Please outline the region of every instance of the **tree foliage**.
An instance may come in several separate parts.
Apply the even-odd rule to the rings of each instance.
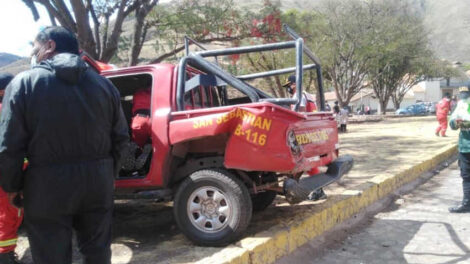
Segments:
[[[154,46],[155,50],[159,55],[150,63],[156,63],[168,59],[177,58],[178,54],[184,50],[184,36],[188,36],[200,43],[223,42],[237,42],[249,36],[249,26],[244,19],[244,15],[241,11],[236,9],[233,0],[203,0],[199,1],[191,0],[174,0],[167,6],[160,6],[154,9],[149,16],[149,22],[155,32],[155,41]]]

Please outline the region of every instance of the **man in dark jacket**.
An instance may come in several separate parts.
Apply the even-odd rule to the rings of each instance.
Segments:
[[[0,184],[12,200],[21,192],[24,197],[25,221],[33,259],[35,264],[60,264],[71,263],[72,230],[76,231],[79,249],[84,256],[85,263],[110,263],[111,224],[113,201],[114,177],[118,172],[121,149],[129,139],[127,124],[121,108],[119,92],[111,83],[85,64],[78,55],[78,42],[73,34],[61,27],[47,27],[38,34],[34,42],[33,58],[37,63],[31,70],[21,73],[14,78],[6,90],[0,120]],[[29,162],[29,168],[23,173],[22,167],[25,156]]]

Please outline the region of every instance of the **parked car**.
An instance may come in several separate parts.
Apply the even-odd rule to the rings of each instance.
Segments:
[[[425,115],[429,112],[424,104],[413,104],[415,105],[411,105],[405,108],[401,108],[396,111],[395,114],[398,115]]]
[[[420,102],[415,105],[421,105],[425,107],[428,114],[435,114],[436,110],[436,106],[437,102]]]

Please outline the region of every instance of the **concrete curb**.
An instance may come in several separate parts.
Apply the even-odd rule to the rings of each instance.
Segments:
[[[453,146],[441,148],[435,156],[410,167],[392,176],[377,176],[367,182],[355,187],[355,188],[344,192],[340,195],[332,196],[324,203],[314,210],[306,210],[305,214],[295,220],[288,223],[281,224],[274,226],[268,230],[258,233],[254,236],[245,238],[235,245],[227,247],[209,257],[203,259],[197,262],[206,264],[213,263],[236,264],[244,264],[273,263],[278,259],[292,252],[299,247],[340,223],[356,214],[366,207],[391,193],[403,185],[416,179],[423,173],[431,169],[447,159],[457,152],[457,145],[451,145]]]

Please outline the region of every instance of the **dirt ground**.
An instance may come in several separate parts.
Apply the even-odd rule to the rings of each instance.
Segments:
[[[395,119],[388,119],[383,122],[354,124],[348,125],[348,132],[340,135],[340,154],[351,154],[354,158],[355,164],[351,172],[338,182],[325,188],[326,193],[333,199],[335,195],[360,184],[378,175],[391,175],[432,156],[439,148],[457,143],[458,131],[448,131],[448,138],[436,137],[434,132],[437,122],[433,116],[427,117],[415,117]],[[179,232],[173,217],[171,203],[164,204],[151,201],[117,201],[115,207],[113,246],[113,263],[138,263],[142,264],[159,263],[189,263],[201,260],[221,250],[220,248],[196,247]],[[293,206],[288,205],[282,197],[278,197],[274,205],[262,212],[253,215],[252,222],[249,227],[246,236],[267,230],[271,226],[279,224],[287,224],[293,219],[309,211],[314,211],[320,208],[322,202],[306,202]],[[32,263],[27,240],[22,229],[17,252],[24,263]],[[80,263],[79,253],[74,252],[74,263]]]

